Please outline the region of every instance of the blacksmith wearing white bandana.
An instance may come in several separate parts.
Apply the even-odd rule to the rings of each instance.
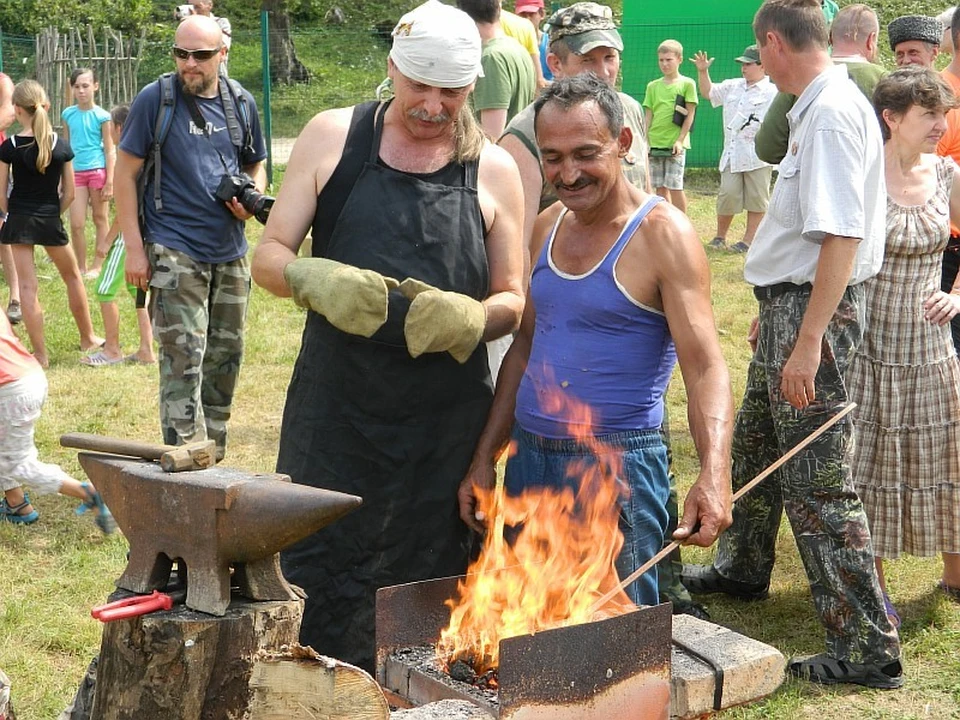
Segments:
[[[458,515],[457,493],[492,401],[493,391],[484,343],[516,330],[523,308],[522,186],[514,161],[484,138],[467,103],[480,69],[481,42],[475,23],[463,12],[431,0],[407,14],[397,23],[387,69],[396,93],[392,101],[326,111],[313,118],[298,138],[278,197],[253,260],[253,279],[265,288],[308,309],[303,341],[285,405],[277,468],[297,482],[363,496],[363,507],[282,554],[284,575],[307,592],[300,640],[322,653],[374,670],[374,592],[382,586],[465,572],[469,531]],[[303,240],[312,228],[312,257],[296,258]]]

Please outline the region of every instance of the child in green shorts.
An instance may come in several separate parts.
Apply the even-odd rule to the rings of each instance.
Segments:
[[[137,351],[125,357],[120,346],[119,333],[120,315],[116,297],[124,285],[131,294],[136,298],[136,287],[125,282],[124,265],[126,253],[123,239],[119,232],[119,223],[115,218],[107,234],[107,242],[111,244],[95,285],[95,294],[100,304],[106,339],[103,349],[80,359],[81,363],[95,368],[116,364],[124,361],[145,364],[151,364],[156,362],[153,346],[152,327],[146,307],[137,307],[136,311],[140,338],[140,344]],[[119,144],[120,133],[129,111],[129,105],[120,105],[111,110],[111,130],[115,144]]]

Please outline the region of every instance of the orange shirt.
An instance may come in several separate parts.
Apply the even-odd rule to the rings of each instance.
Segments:
[[[4,312],[0,309],[0,386],[6,385],[40,369],[40,365],[34,357],[28,352],[14,332]]]
[[[937,146],[937,155],[951,157],[960,165],[960,108],[947,112],[947,129]],[[960,78],[946,69],[940,73],[951,87],[956,95],[960,97]],[[960,228],[951,223],[950,231],[952,236],[960,236]]]

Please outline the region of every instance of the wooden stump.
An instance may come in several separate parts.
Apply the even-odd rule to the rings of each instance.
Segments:
[[[274,651],[297,642],[302,614],[302,601],[251,602],[235,596],[225,615],[220,617],[192,611],[180,606],[172,610],[105,624],[91,720],[226,720],[246,717],[252,696],[251,677],[262,651]]]

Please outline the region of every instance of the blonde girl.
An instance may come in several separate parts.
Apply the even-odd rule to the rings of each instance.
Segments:
[[[92,68],[75,68],[69,77],[75,104],[64,109],[61,114],[64,140],[68,141],[75,155],[73,160],[76,196],[69,213],[72,244],[81,274],[91,278],[96,277],[109,249],[107,235],[110,225],[108,211],[109,200],[113,195],[113,175],[115,159],[115,149],[110,127],[110,114],[93,101],[100,85]],[[88,204],[91,209],[96,232],[94,263],[87,269],[85,224]]]
[[[0,230],[0,243],[11,246],[20,289],[23,319],[37,360],[45,368],[50,361],[44,339],[43,315],[38,296],[38,282],[34,258],[34,246],[43,245],[66,285],[70,310],[78,327],[81,350],[88,351],[99,347],[103,341],[94,334],[83,280],[60,218],[74,199],[73,153],[68,142],[53,132],[48,112],[49,104],[45,91],[36,81],[26,80],[15,86],[13,97],[15,116],[22,129],[20,133],[7,138],[0,146],[0,216],[3,220]],[[8,198],[11,176],[16,180]]]

